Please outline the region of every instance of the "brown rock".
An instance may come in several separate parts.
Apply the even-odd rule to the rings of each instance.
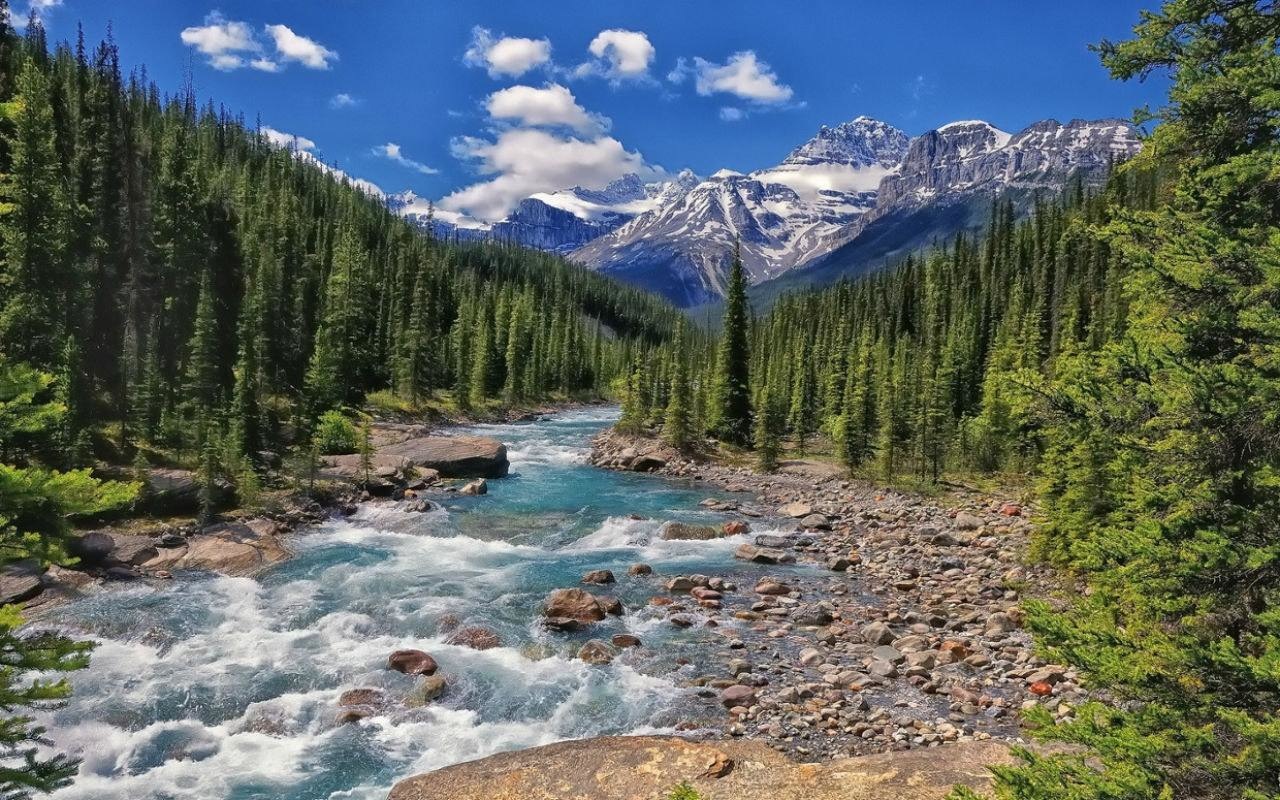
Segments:
[[[544,616],[573,619],[585,623],[597,622],[605,618],[606,612],[596,597],[581,589],[572,588],[555,590],[547,598],[544,605]]]
[[[578,659],[593,665],[604,665],[610,663],[618,654],[618,650],[611,644],[598,640],[593,639],[584,644],[579,650],[577,654]]]
[[[405,700],[405,704],[411,707],[420,707],[428,704],[439,698],[446,691],[447,683],[444,677],[439,675],[426,675]]]
[[[628,570],[628,575],[635,576],[642,576],[652,574],[653,570],[649,564],[639,563],[630,566]]]
[[[492,438],[474,436],[411,436],[400,441],[380,447],[377,453],[384,456],[403,456],[412,466],[435,470],[440,476],[448,478],[496,478],[505,476],[510,468],[505,445]]]
[[[536,748],[506,752],[402,780],[393,789],[388,800],[456,800],[460,798],[484,798],[488,800],[649,800],[666,795],[672,787],[688,781],[703,797],[742,800],[944,800],[958,783],[982,792],[991,784],[987,765],[1013,763],[1006,745],[991,741],[950,744],[941,750],[931,748],[887,753],[809,764],[797,764],[759,740],[697,742],[676,737],[627,736],[573,740]]]
[[[613,573],[608,569],[590,571],[584,574],[581,579],[582,583],[599,585],[603,585],[615,583],[615,578]]]
[[[748,533],[750,529],[746,522],[738,520],[726,521],[722,526],[723,535],[729,536],[742,535]]]
[[[677,522],[668,522],[661,529],[660,538],[664,540],[681,540],[702,541],[720,538],[726,535],[724,531],[711,526],[690,524]]]
[[[449,644],[462,646],[481,651],[501,646],[501,640],[497,633],[487,628],[479,626],[469,626],[456,629],[445,641]]]
[[[637,637],[631,634],[614,634],[611,639],[611,643],[615,647],[623,649],[641,646],[641,640]]]
[[[413,649],[403,649],[392,652],[388,658],[387,668],[399,672],[410,675],[432,675],[438,670],[438,665],[434,658],[424,651]]]

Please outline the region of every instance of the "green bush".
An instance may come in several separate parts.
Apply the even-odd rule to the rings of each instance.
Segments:
[[[696,789],[686,782],[682,782],[666,795],[664,800],[703,800],[702,796]]]
[[[320,418],[316,429],[315,440],[320,453],[327,455],[348,454],[356,451],[358,444],[358,434],[355,426],[347,417],[337,410],[331,410],[324,413]]]

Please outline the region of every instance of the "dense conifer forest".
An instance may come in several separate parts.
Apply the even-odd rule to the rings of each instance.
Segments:
[[[1275,3],[1250,0],[1172,0],[1142,18],[1133,39],[1095,47],[1114,78],[1132,81],[1160,71],[1173,78],[1167,104],[1141,120],[1155,124],[1139,157],[1117,168],[1105,190],[1043,199],[1028,222],[1014,223],[1009,205],[996,203],[985,237],[956,242],[871,277],[820,292],[789,295],[760,319],[740,312],[745,289],[739,280],[729,290],[721,345],[681,337],[628,376],[624,424],[641,430],[678,408],[704,409],[695,434],[679,429],[666,438],[681,447],[709,447],[704,431],[735,445],[750,425],[759,464],[773,468],[784,438],[800,454],[817,433],[826,436],[847,468],[879,478],[1003,473],[1029,482],[1042,507],[1038,551],[1084,588],[1066,607],[1030,604],[1030,623],[1046,656],[1082,667],[1101,698],[1058,724],[1042,709],[1029,714],[1035,736],[1085,746],[1073,755],[1024,754],[1024,766],[996,770],[999,798],[1270,798],[1280,796],[1280,550],[1276,524],[1280,507],[1280,16]]]
[[[61,563],[70,521],[128,505],[138,484],[95,480],[89,468],[113,465],[139,471],[155,464],[196,468],[204,485],[228,484],[245,500],[260,490],[266,464],[296,452],[311,460],[324,447],[317,420],[357,416],[367,397],[387,411],[466,411],[546,400],[599,397],[624,364],[672,334],[678,314],[664,302],[538,252],[494,243],[457,244],[432,239],[390,213],[380,199],[307,155],[271,143],[259,128],[211,104],[201,105],[189,87],[167,96],[141,71],[124,76],[113,39],[50,46],[34,16],[21,38],[8,25],[8,8],[0,1],[0,429],[0,540],[6,564],[28,558]],[[18,635],[19,617],[11,607],[0,620],[0,697],[6,708],[44,705],[67,695],[67,683],[30,681],[31,674],[76,669],[86,664],[86,647],[58,637]],[[37,756],[38,731],[22,716],[0,726],[0,793],[9,798],[63,784],[74,771],[74,763]]]

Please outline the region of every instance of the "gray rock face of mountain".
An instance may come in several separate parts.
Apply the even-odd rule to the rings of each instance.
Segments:
[[[660,292],[681,305],[698,305],[721,297],[734,239],[741,241],[744,266],[753,285],[778,281],[787,285],[806,282],[805,273],[821,265],[821,276],[834,277],[972,227],[978,216],[971,210],[1002,192],[1060,191],[1074,175],[1092,183],[1102,180],[1112,163],[1132,156],[1141,147],[1135,128],[1120,120],[1058,122],[1046,119],[1012,136],[980,120],[953,123],[911,139],[885,123],[863,118],[832,128],[825,128],[775,167],[745,175],[721,172],[695,187],[676,204],[655,209],[570,253],[570,257],[598,270]]]
[[[680,305],[697,305],[722,295],[734,241],[740,242],[744,268],[752,283],[767,281],[827,251],[824,242],[859,215],[874,207],[878,183],[895,169],[908,148],[908,136],[885,123],[862,117],[832,128],[825,128],[774,167],[746,175],[723,170],[689,190],[677,202],[662,205],[572,252],[570,257],[598,270],[661,293]]]
[[[541,200],[532,197],[522,201],[508,217],[490,228],[490,235],[493,239],[512,241],[530,247],[555,252],[568,252],[614,229],[626,221],[627,217],[618,215],[606,215],[594,220],[581,218],[569,211],[549,205]]]

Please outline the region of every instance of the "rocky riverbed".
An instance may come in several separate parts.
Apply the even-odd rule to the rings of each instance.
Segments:
[[[703,481],[741,496],[741,500],[708,500],[706,506],[724,513],[724,526],[703,535],[737,534],[760,518],[781,517],[793,520],[791,533],[761,535],[738,547],[737,558],[779,568],[748,585],[737,586],[717,575],[665,575],[652,578],[663,591],[651,600],[675,626],[709,626],[723,634],[719,645],[709,649],[694,684],[726,709],[722,717],[701,723],[718,735],[763,739],[773,747],[804,759],[933,746],[954,741],[1019,738],[1019,710],[1043,704],[1062,719],[1084,698],[1071,667],[1046,663],[1034,654],[1030,635],[1021,628],[1023,597],[1049,592],[1052,577],[1026,564],[1024,556],[1032,526],[1026,509],[1013,499],[958,491],[935,501],[847,480],[818,464],[796,464],[776,475],[758,475],[746,470],[692,461],[656,442],[631,438],[609,431],[594,439],[592,462],[606,468],[643,471]]]

